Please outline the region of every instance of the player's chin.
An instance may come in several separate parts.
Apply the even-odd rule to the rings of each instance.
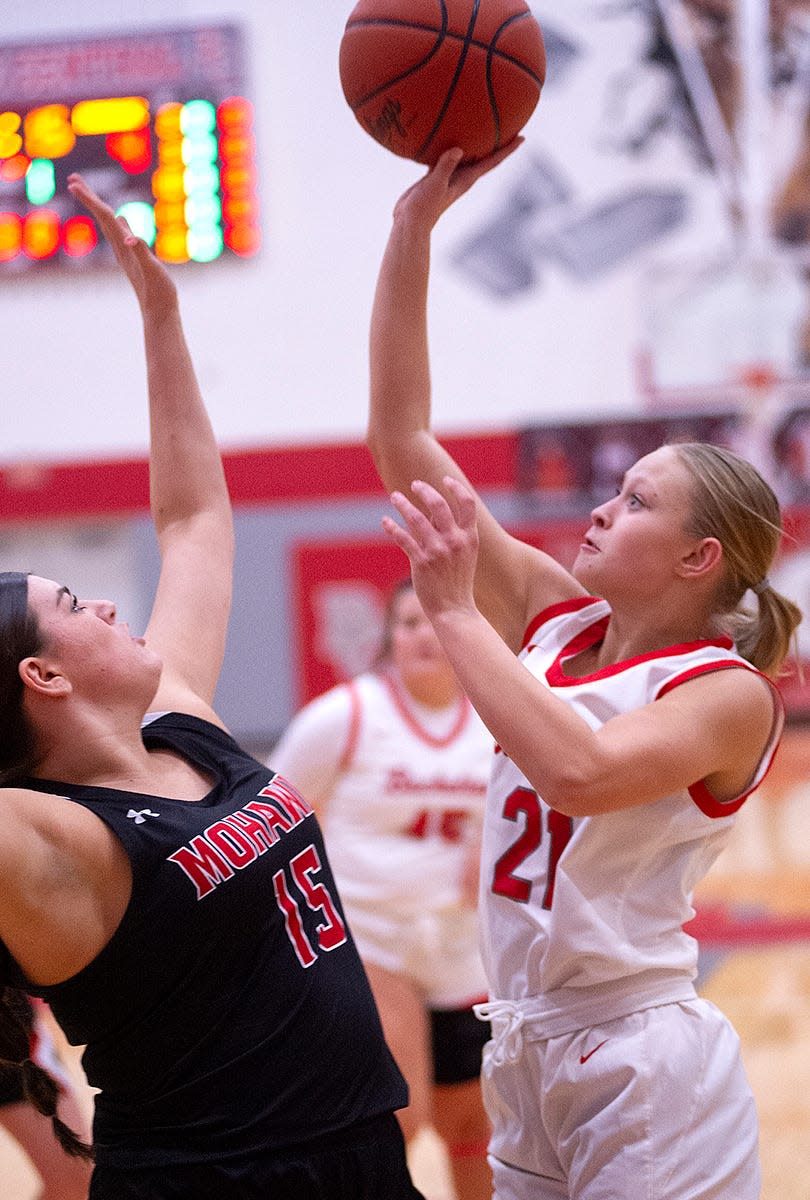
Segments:
[[[138,675],[144,682],[145,686],[152,686],[156,692],[163,674],[163,659],[147,645],[134,647],[137,656],[137,663],[134,668]]]
[[[149,700],[152,700],[165,680],[162,660],[156,654],[152,654],[150,662],[141,664],[140,677],[140,683],[143,694],[148,696]]]
[[[592,595],[603,595],[607,582],[604,576],[604,571],[599,569],[602,565],[597,554],[586,548],[578,553],[570,570],[571,577]]]
[[[587,575],[591,573],[594,565],[593,554],[586,546],[581,545],[575,558],[570,572],[578,582],[583,582],[582,576]]]

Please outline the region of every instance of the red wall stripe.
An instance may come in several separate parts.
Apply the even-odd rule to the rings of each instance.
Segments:
[[[0,467],[0,521],[10,521],[136,513],[148,509],[148,472],[146,459],[124,458],[75,462],[11,462]],[[382,495],[382,488],[368,451],[362,443],[337,443],[224,451],[225,468],[234,505],[244,505],[360,498]],[[492,433],[444,439],[444,444],[478,488],[513,488],[516,479],[517,433]]]

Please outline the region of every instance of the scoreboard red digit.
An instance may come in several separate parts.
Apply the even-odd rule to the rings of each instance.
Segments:
[[[253,107],[245,95],[244,48],[240,28],[228,24],[0,45],[0,275],[46,264],[69,267],[101,261],[110,253],[90,217],[73,200],[66,187],[69,173],[77,170],[166,262],[211,262],[225,255],[252,257],[261,247]]]

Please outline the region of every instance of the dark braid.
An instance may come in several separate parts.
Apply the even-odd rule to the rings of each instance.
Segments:
[[[0,941],[0,1076],[15,1076],[19,1081],[23,1099],[42,1115],[51,1119],[57,1141],[67,1154],[88,1160],[94,1157],[93,1147],[83,1142],[57,1115],[57,1103],[61,1088],[51,1075],[30,1058],[31,1045],[30,1040],[31,1006],[25,994],[7,984],[8,973],[11,960],[7,948]]]
[[[35,755],[34,738],[23,709],[23,686],[18,664],[25,658],[38,652],[42,646],[42,639],[35,616],[28,606],[28,577],[20,572],[0,572],[0,786],[12,785],[31,768]]]

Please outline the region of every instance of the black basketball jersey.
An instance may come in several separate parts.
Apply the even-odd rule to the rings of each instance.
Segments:
[[[142,730],[147,746],[173,748],[213,778],[211,792],[195,803],[114,790],[29,779],[24,786],[66,797],[92,811],[114,831],[131,859],[133,878],[132,897],[118,929],[97,958],[70,980],[55,986],[29,989],[47,1000],[71,1043],[86,1046],[82,1064],[97,1095],[94,1131],[99,1164],[133,1166],[228,1158],[294,1145],[406,1104],[406,1086],[386,1046],[366,976],[346,924],[314,813],[292,786],[243,751],[227,733],[203,720],[175,713],[158,716]]]

